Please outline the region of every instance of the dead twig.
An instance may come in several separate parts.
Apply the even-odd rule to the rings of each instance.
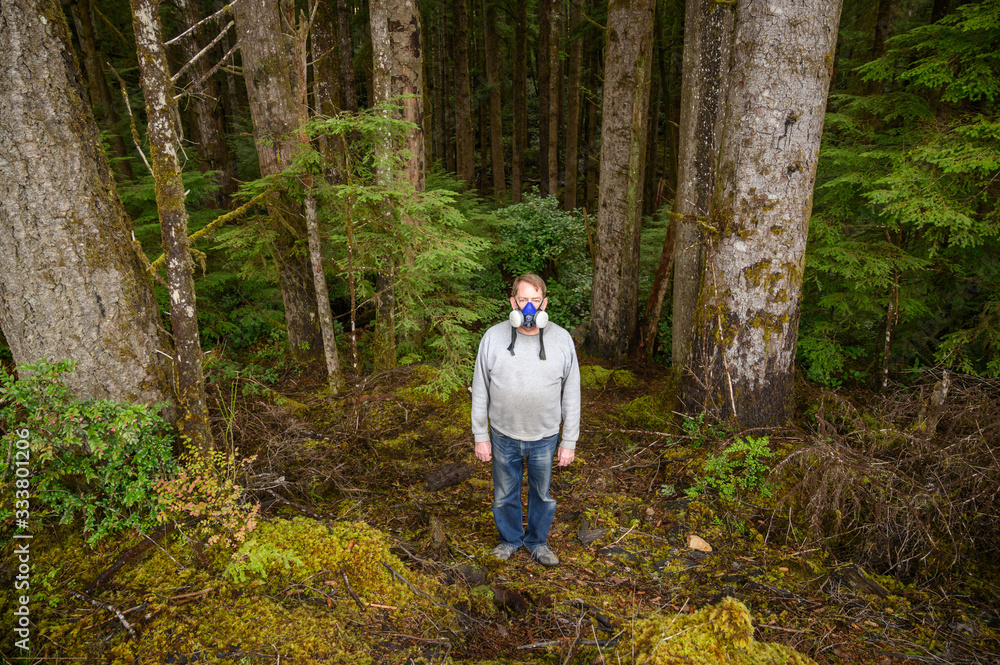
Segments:
[[[96,607],[113,613],[129,633],[134,640],[138,640],[138,635],[133,627],[127,620],[122,612],[110,604],[105,602],[88,596],[82,593],[70,589],[70,594]]]

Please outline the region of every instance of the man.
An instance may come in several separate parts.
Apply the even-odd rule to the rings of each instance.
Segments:
[[[546,566],[556,566],[560,560],[547,545],[547,537],[555,512],[556,502],[548,494],[554,457],[558,448],[558,465],[564,467],[573,461],[579,433],[580,409],[580,374],[574,343],[568,331],[548,321],[545,283],[538,275],[524,274],[514,281],[510,298],[511,312],[508,321],[493,326],[484,335],[478,350],[473,380],[471,417],[476,456],[483,462],[491,461],[494,484],[493,512],[501,541],[491,554],[505,561],[523,544],[534,559]],[[527,459],[528,493],[527,530],[522,527],[521,490],[524,464]]]

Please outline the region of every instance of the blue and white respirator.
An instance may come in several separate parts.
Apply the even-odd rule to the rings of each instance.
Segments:
[[[517,329],[522,326],[528,329],[536,327],[539,329],[539,333],[540,351],[539,355],[540,359],[545,360],[544,341],[542,336],[544,331],[543,331],[549,320],[548,314],[545,311],[537,309],[529,300],[520,310],[512,310],[509,315],[509,322],[512,327],[511,338],[511,343],[507,350],[514,356],[514,347],[517,337]]]

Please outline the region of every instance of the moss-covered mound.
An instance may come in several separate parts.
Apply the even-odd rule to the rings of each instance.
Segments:
[[[751,616],[745,605],[729,596],[717,605],[704,608],[689,615],[660,616],[636,621],[633,632],[632,645],[636,654],[636,663],[652,665],[692,665],[698,663],[730,663],[734,665],[815,665],[815,661],[784,645],[754,641]]]

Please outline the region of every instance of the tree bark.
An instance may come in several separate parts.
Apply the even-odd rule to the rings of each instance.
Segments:
[[[835,47],[841,2],[825,0],[773,0],[765,6],[750,0],[738,1],[737,23],[716,173],[717,181],[710,212],[705,265],[701,276],[690,365],[682,380],[681,394],[688,412],[703,409],[723,419],[733,417],[740,427],[771,427],[783,425],[792,413],[793,372],[805,250],[815,175]]]
[[[118,130],[119,118],[104,73],[104,64],[105,59],[98,49],[93,19],[93,6],[91,0],[75,0],[70,7],[82,53],[84,66],[92,105],[96,106],[101,113],[103,124],[103,129],[109,132],[112,151],[117,158],[112,167],[121,178],[133,179],[133,172],[128,158],[129,152]]]
[[[599,103],[588,95],[585,99],[587,110],[586,159],[585,163],[586,177],[585,209],[592,214],[596,212],[596,208],[599,174],[598,126],[599,122],[598,113]],[[600,81],[598,72],[600,65],[600,51],[596,48],[591,52],[590,61],[590,74],[591,90],[599,89]]]
[[[339,22],[335,6],[328,2],[319,2],[310,31],[310,40],[313,66],[315,105],[316,112],[321,116],[331,117],[345,108],[341,60],[341,52],[338,26]]]
[[[580,133],[580,85],[583,51],[583,39],[579,36],[573,37],[574,33],[579,32],[582,12],[582,0],[572,0],[568,28],[571,39],[568,71],[567,96],[567,125],[565,134],[564,209],[568,211],[575,209],[577,204],[578,169]]]
[[[637,315],[639,246],[651,66],[654,0],[637,0],[631,3],[620,0],[611,0],[608,10],[602,115],[600,178],[597,233],[597,258],[594,271],[590,329],[587,340],[588,350],[592,356],[622,363],[636,335]]]
[[[505,164],[503,146],[502,105],[499,45],[495,27],[497,19],[495,7],[489,0],[483,0],[484,34],[487,82],[490,90],[489,97],[489,119],[492,175],[494,196],[501,200],[506,194]]]
[[[527,0],[516,0],[515,11],[515,53],[513,69],[513,125],[512,178],[512,201],[517,204],[522,198],[525,158],[525,153],[527,146],[527,106],[526,102],[527,68],[526,36],[527,30]]]
[[[261,174],[265,176],[279,173],[291,165],[293,155],[304,146],[296,131],[307,118],[306,91],[300,83],[295,60],[294,36],[284,34],[294,17],[292,3],[287,0],[241,0],[233,6],[243,62],[243,73],[247,87]],[[321,360],[323,346],[316,305],[316,295],[307,251],[307,231],[302,206],[287,197],[275,195],[269,199],[268,210],[274,226],[274,246],[282,292],[289,344],[295,357],[304,360]]]
[[[185,193],[176,148],[179,142],[175,122],[177,112],[158,13],[160,0],[131,0],[133,27],[137,45],[140,79],[146,104],[152,173],[154,178],[162,241],[167,268],[167,283],[170,299],[170,317],[175,349],[176,395],[178,411],[177,426],[180,434],[188,438],[192,449],[207,451],[213,447],[205,396],[193,274],[193,266],[187,234],[188,218],[185,206]]]
[[[675,238],[672,319],[672,362],[675,367],[683,367],[687,362],[690,354],[693,320],[698,303],[698,289],[703,269],[702,234],[698,219],[703,222],[708,213],[714,186],[716,151],[720,140],[722,100],[725,94],[724,69],[728,64],[732,45],[735,12],[732,7],[716,3],[689,2],[686,6],[683,55],[677,186],[674,210],[680,216]]]
[[[161,327],[146,256],[131,238],[131,224],[119,199],[70,40],[69,31],[59,3],[54,0],[4,0],[0,5],[0,118],[0,253],[0,324],[16,364],[69,359],[78,365],[65,381],[79,398],[127,400],[152,404],[169,400],[172,392],[171,342]]]
[[[434,80],[432,89],[433,105],[432,152],[434,163],[440,161],[444,163],[446,159],[445,116],[445,83],[443,46],[444,42],[444,26],[443,19],[439,14],[434,21],[433,49],[434,57],[430,59]]]
[[[538,21],[539,31],[538,46],[535,60],[538,80],[538,117],[539,155],[538,159],[540,184],[540,192],[542,196],[555,195],[557,191],[550,191],[549,152],[550,133],[549,128],[552,105],[550,100],[552,87],[551,82],[551,59],[550,55],[552,0],[539,0],[538,9]]]
[[[475,147],[472,117],[471,92],[469,73],[469,24],[466,0],[453,0],[452,5],[455,18],[455,32],[452,38],[454,64],[457,174],[460,180],[464,182],[466,189],[475,183]]]
[[[348,5],[348,0],[336,0],[338,28],[338,36],[340,48],[341,83],[343,98],[343,110],[354,112],[358,110],[353,59],[353,47],[351,41],[350,20],[350,9]]]
[[[402,107],[401,118],[415,124],[402,149],[410,154],[398,176],[389,170],[392,148],[387,142],[383,148],[384,154],[377,158],[380,179],[386,182],[395,177],[407,183],[416,191],[424,191],[424,155],[422,89],[422,53],[420,15],[415,0],[371,0],[371,27],[373,50],[373,77],[376,103],[392,102]],[[375,361],[377,370],[395,366],[395,333],[392,318],[395,303],[392,267],[377,273],[376,292],[377,308]]]
[[[550,25],[548,49],[549,71],[549,98],[547,156],[543,153],[543,159],[547,159],[548,163],[546,169],[549,181],[547,189],[550,196],[558,196],[559,190],[559,131],[561,124],[562,95],[563,81],[561,61],[559,56],[562,31],[562,15],[560,2],[552,2],[550,13]]]
[[[201,171],[216,171],[219,188],[213,196],[213,206],[220,208],[228,208],[232,194],[236,191],[236,163],[225,137],[224,117],[217,84],[209,72],[214,64],[207,54],[198,59],[188,74],[192,123],[192,140],[196,146]],[[191,62],[210,40],[206,39],[202,28],[197,28],[179,41],[185,62]],[[193,0],[175,0],[180,11],[185,29],[195,25],[203,18],[197,2]]]

